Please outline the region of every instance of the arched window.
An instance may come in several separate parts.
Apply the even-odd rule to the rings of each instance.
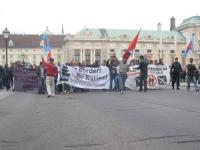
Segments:
[[[74,50],[74,57],[76,62],[80,62],[80,50]]]
[[[95,61],[101,62],[101,53],[98,49],[96,52],[95,50]]]
[[[90,58],[91,55],[90,50],[86,50],[85,53],[85,62],[89,64],[90,64],[91,61]]]

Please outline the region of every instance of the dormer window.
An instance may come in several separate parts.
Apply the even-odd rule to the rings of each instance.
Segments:
[[[124,34],[120,36],[122,39],[127,39],[128,37],[128,35]]]
[[[15,46],[14,45],[13,41],[11,40],[9,40],[8,46],[11,47]]]
[[[148,35],[148,39],[151,39],[151,35]]]

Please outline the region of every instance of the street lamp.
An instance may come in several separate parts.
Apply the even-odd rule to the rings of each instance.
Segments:
[[[8,53],[7,49],[8,45],[8,41],[10,33],[7,28],[7,26],[3,32],[2,31],[5,41],[6,55],[6,63],[8,66]]]
[[[21,54],[22,62],[22,66],[24,67],[25,66],[25,62],[24,61],[25,57],[24,53]]]

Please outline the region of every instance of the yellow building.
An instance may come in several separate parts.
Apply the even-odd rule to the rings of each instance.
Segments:
[[[17,61],[25,62],[34,65],[34,64],[39,65],[39,63],[41,60],[41,55],[44,55],[44,51],[43,51],[41,39],[42,39],[42,35],[30,34],[11,34],[9,38],[8,47],[8,65]],[[49,34],[49,43],[51,44],[52,50],[52,55],[55,61],[55,63],[59,62],[63,62],[63,50],[62,50],[64,43],[64,35],[55,35],[51,34],[50,36]],[[0,36],[0,65],[4,65],[6,62],[6,56],[5,43],[2,33]]]
[[[92,63],[97,60],[102,63],[104,60],[108,59],[111,52],[116,54],[116,56],[120,59],[123,55],[124,50],[126,50],[135,35],[137,34],[138,30],[113,29],[98,29],[84,28],[76,34],[72,35],[68,34],[65,39],[64,54],[64,60],[67,61],[75,60],[77,62],[83,62]],[[190,37],[194,32],[197,37],[196,40],[196,49],[198,53],[200,53],[199,48],[199,38],[200,30],[199,26],[200,22],[200,16],[194,16],[183,21],[181,25],[176,28],[175,25],[175,19],[173,16],[170,20],[170,31],[162,31],[161,23],[157,25],[157,30],[141,30],[136,48],[134,52],[134,58],[139,60],[139,55],[144,55],[150,60],[162,59],[165,64],[171,64],[174,60],[175,57],[178,57],[180,62],[184,63],[184,59],[183,55],[187,45],[187,36]],[[199,62],[199,58],[197,58],[195,53],[195,63],[198,64]]]
[[[115,53],[118,58],[121,59],[125,50],[126,50],[135,35],[137,34],[138,30],[116,29],[97,29],[85,28],[75,34],[68,34],[66,35],[62,34],[56,35],[49,32],[48,29],[44,32],[48,32],[49,36],[49,41],[52,47],[52,54],[54,58],[56,63],[59,62],[63,63],[72,61],[92,63],[96,61],[102,62],[108,59],[111,53]],[[184,64],[185,60],[187,62],[189,57],[194,57],[194,63],[198,65],[200,64],[200,16],[194,16],[184,20],[177,28],[175,24],[175,19],[173,16],[170,20],[170,31],[163,31],[161,23],[157,25],[157,30],[141,30],[136,48],[132,57],[137,60],[140,55],[144,55],[150,60],[155,60],[162,59],[165,64],[171,64],[174,60],[175,57],[178,57],[180,62]],[[38,65],[41,60],[41,55],[44,54],[41,43],[42,36],[34,34],[11,34],[9,39],[8,46],[8,62],[9,66],[12,62],[20,61],[24,61],[28,63]],[[2,33],[0,36],[0,65],[4,65],[6,61],[5,41],[4,41]],[[195,42],[194,51],[190,53],[188,57],[184,58],[183,55],[188,43],[191,39],[192,35],[194,35]]]

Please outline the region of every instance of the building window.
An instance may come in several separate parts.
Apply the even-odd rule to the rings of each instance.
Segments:
[[[5,52],[5,49],[2,49],[2,52]]]
[[[149,49],[148,48],[147,53],[151,53],[151,49]]]
[[[139,53],[140,52],[139,49],[135,49],[135,53]]]
[[[91,55],[90,50],[86,50],[85,53],[85,62],[89,64],[90,64],[90,57]]]
[[[61,55],[57,55],[57,59],[59,63],[61,60]]]
[[[13,61],[13,55],[10,55],[10,60]]]
[[[80,50],[74,50],[74,57],[76,62],[80,62]]]
[[[5,55],[2,55],[2,60],[5,60]]]
[[[173,50],[169,51],[172,53],[175,53],[175,51]]]
[[[60,52],[60,49],[58,49],[57,52]]]
[[[110,49],[110,52],[115,52],[115,49]]]
[[[99,62],[101,61],[101,53],[98,49],[96,52],[95,50],[95,60]]]
[[[33,55],[33,59],[35,60],[36,59],[36,55]]]

